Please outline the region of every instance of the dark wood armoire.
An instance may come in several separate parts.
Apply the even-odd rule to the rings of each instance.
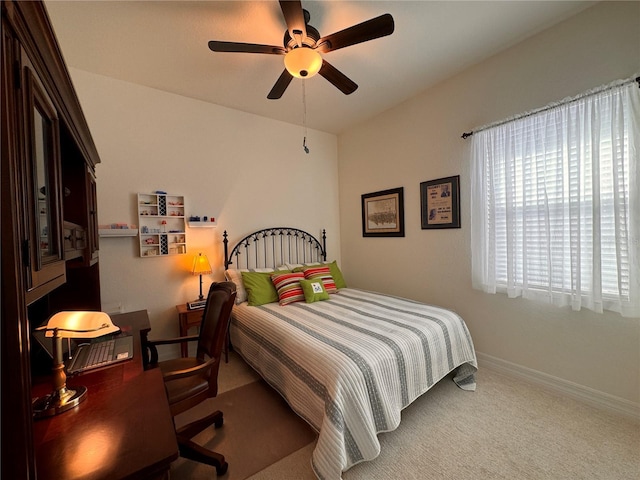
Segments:
[[[1,208],[2,242],[1,246],[2,294],[1,302],[2,424],[2,478],[36,479],[32,429],[31,387],[37,362],[33,359],[32,330],[47,321],[53,313],[63,310],[100,310],[100,295],[95,167],[100,160],[61,53],[44,4],[38,1],[3,0],[1,4],[2,66],[0,91],[1,101]]]

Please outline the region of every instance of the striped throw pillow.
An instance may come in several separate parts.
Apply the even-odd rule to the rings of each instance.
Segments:
[[[322,280],[324,286],[326,291],[330,294],[337,293],[337,289],[335,281],[330,272],[329,266],[325,265],[317,266],[310,267],[303,269],[304,277],[309,280],[316,279]]]
[[[291,272],[293,273],[273,274],[271,275],[271,279],[277,291],[279,299],[279,304],[282,306],[294,302],[305,301],[304,293],[300,281],[305,275],[301,272]]]

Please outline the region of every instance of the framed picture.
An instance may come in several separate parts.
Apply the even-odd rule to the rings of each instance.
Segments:
[[[404,218],[403,187],[392,189],[362,195],[362,228],[364,237],[404,237]]]
[[[422,229],[460,228],[460,210],[459,175],[423,182],[420,185],[421,199],[421,225]]]

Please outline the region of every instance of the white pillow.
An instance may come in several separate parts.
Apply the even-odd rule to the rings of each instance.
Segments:
[[[239,304],[247,300],[247,293],[242,281],[242,277],[240,271],[236,269],[229,269],[224,272],[225,280],[233,282],[236,286],[236,299],[234,303]]]
[[[285,263],[284,267],[285,267],[290,270],[292,270],[296,268],[300,268],[304,266],[312,266],[321,265],[321,263],[319,262],[308,262],[310,263],[301,264]]]

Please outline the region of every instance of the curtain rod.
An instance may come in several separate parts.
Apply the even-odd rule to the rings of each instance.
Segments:
[[[472,136],[475,132],[479,132],[489,128],[502,125],[510,121],[518,120],[542,112],[549,110],[556,107],[576,100],[592,94],[599,93],[618,86],[625,85],[632,82],[637,82],[640,89],[640,76],[636,76],[623,81],[616,81],[610,84],[597,88],[576,96],[565,99],[559,102],[553,103],[539,109],[528,112],[491,124],[481,127],[469,132],[464,132],[461,136],[462,139],[466,139]]]

